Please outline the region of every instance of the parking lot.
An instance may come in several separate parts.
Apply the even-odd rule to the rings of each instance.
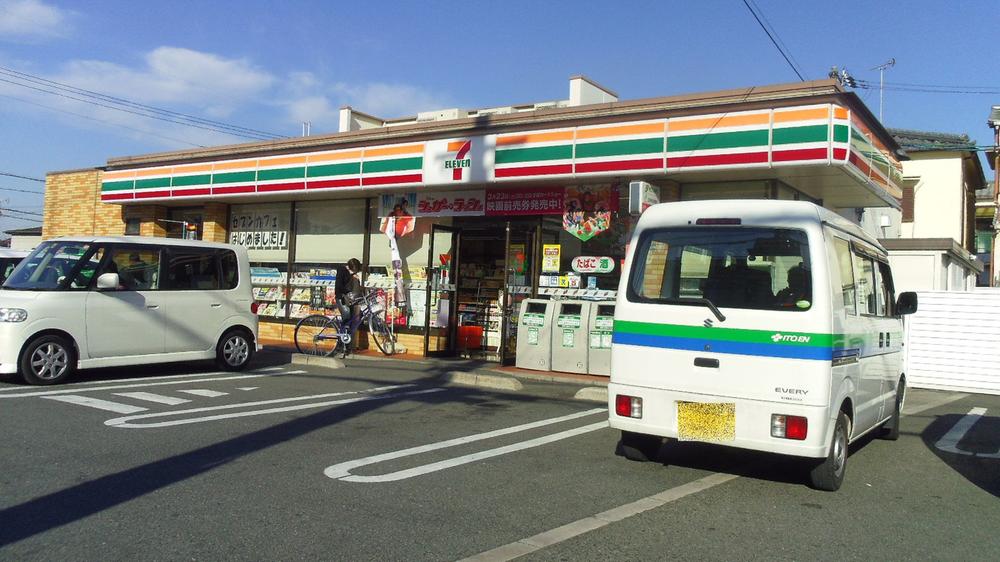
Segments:
[[[606,405],[573,398],[579,386],[525,380],[522,392],[507,392],[454,384],[445,376],[456,364],[357,360],[338,370],[288,364],[284,355],[263,354],[252,371],[225,374],[200,364],[86,372],[69,386],[36,387],[6,382],[0,386],[0,422],[6,427],[0,460],[0,557],[7,559],[335,559],[455,560],[464,558],[549,560],[698,558],[837,559],[990,559],[1000,545],[1000,397],[912,390],[897,443],[866,438],[853,445],[845,484],[838,493],[819,492],[806,487],[801,462],[696,443],[668,443],[657,463],[632,463],[612,454],[618,435],[606,427]]]

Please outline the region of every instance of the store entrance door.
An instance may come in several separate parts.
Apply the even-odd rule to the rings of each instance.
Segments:
[[[457,299],[456,288],[458,267],[457,258],[460,254],[461,235],[459,229],[435,224],[432,228],[428,254],[425,329],[427,336],[424,340],[424,354],[429,357],[452,356],[456,354],[456,321]]]
[[[540,221],[506,223],[506,256],[502,340],[504,344],[501,348],[500,361],[502,365],[510,365],[515,363],[516,357],[518,323],[522,301],[537,294],[538,265],[536,257],[538,252],[537,244],[540,238]]]

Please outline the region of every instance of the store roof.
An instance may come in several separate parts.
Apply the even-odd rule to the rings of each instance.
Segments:
[[[42,236],[42,229],[41,225],[36,227],[31,227],[4,231],[4,233],[13,236]]]
[[[976,144],[974,140],[970,140],[967,134],[956,134],[937,132],[932,132],[903,129],[889,128],[888,131],[902,148],[909,152],[942,151],[969,150],[975,150]]]

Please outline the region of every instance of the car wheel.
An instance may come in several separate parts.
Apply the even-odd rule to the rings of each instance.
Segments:
[[[72,376],[76,369],[77,359],[75,349],[71,342],[62,336],[48,335],[34,339],[25,349],[20,360],[20,374],[27,383],[37,385],[51,385],[63,382]]]
[[[251,334],[243,329],[235,329],[227,332],[221,337],[217,345],[217,363],[222,369],[230,371],[241,371],[250,363],[255,351],[255,345]]]
[[[810,473],[810,484],[817,489],[827,491],[835,491],[839,489],[844,479],[848,454],[849,432],[850,423],[847,416],[844,412],[839,412],[831,440],[830,449],[826,459],[812,469]]]
[[[895,404],[893,416],[887,421],[883,425],[881,437],[886,440],[893,441],[898,440],[900,432],[899,428],[901,413],[904,404],[906,388],[905,385],[905,379],[900,379],[897,387]]]
[[[655,436],[630,432],[626,431],[622,431],[621,438],[617,446],[616,453],[632,461],[641,462],[645,462],[656,460],[663,442],[662,438]]]

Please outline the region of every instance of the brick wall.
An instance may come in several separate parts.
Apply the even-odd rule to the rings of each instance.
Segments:
[[[219,203],[205,203],[203,213],[203,240],[215,242],[227,242],[227,235],[228,205]]]
[[[92,234],[101,235],[122,235],[124,231],[124,222],[121,205],[110,205],[100,201],[101,170],[95,169],[47,174],[44,201],[43,240],[55,237]]]

